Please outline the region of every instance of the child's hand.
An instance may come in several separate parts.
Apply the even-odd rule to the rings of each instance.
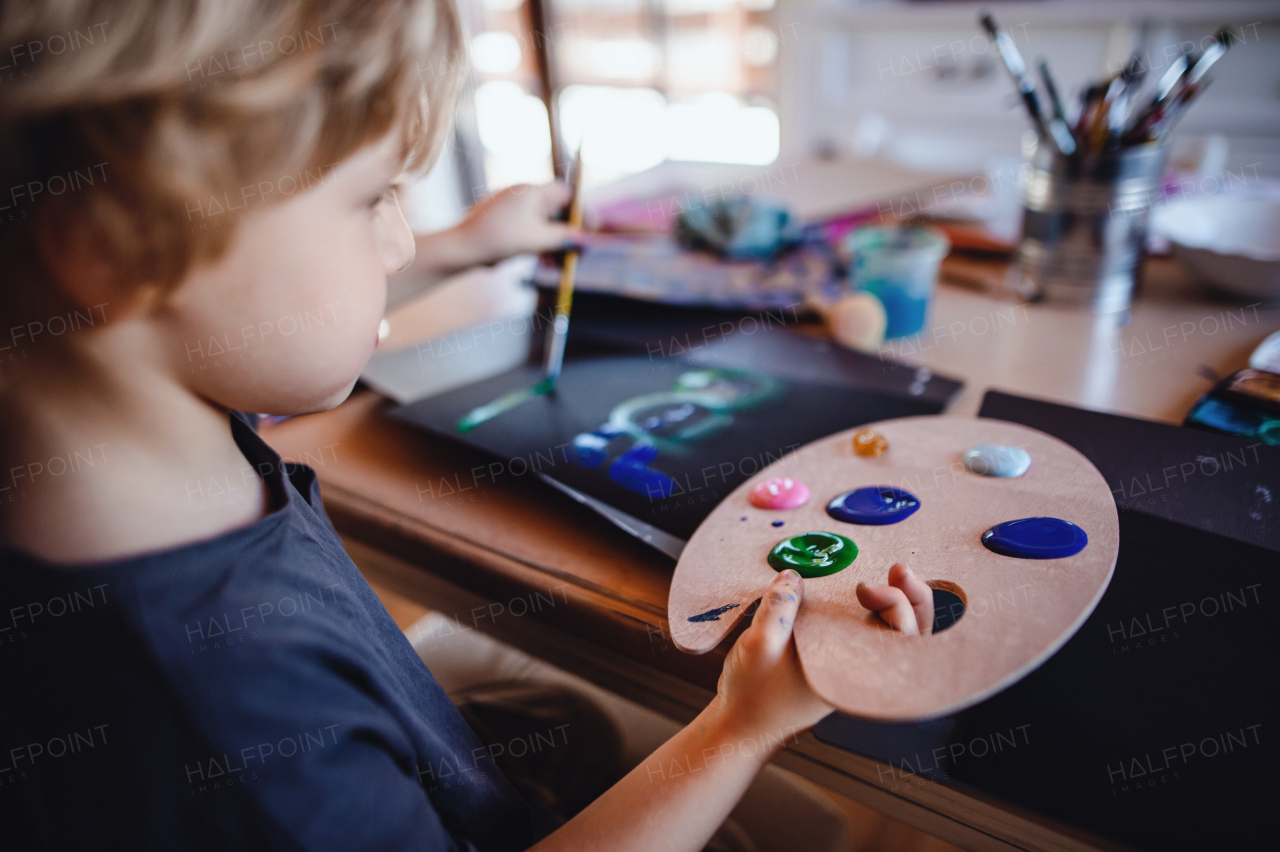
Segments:
[[[792,637],[792,629],[803,595],[803,580],[795,571],[783,571],[767,589],[750,627],[741,635],[725,662],[715,701],[732,725],[760,736],[783,736],[812,726],[833,709],[812,690],[804,676]],[[889,586],[871,587],[860,583],[856,590],[859,601],[905,635],[929,635],[933,621],[932,590],[905,565],[895,564],[889,571]]]
[[[792,638],[792,627],[803,597],[803,580],[794,570],[782,571],[766,590],[751,624],[742,634],[726,658],[715,699],[698,717],[589,807],[534,848],[547,851],[598,848],[634,852],[659,848],[677,850],[701,850],[761,769],[793,735],[812,726],[833,710],[807,683]],[[932,624],[931,591],[903,566],[895,564],[890,572],[890,586],[872,589],[859,585],[858,597],[894,624]],[[931,592],[927,621],[922,606],[912,607],[924,591]]]
[[[862,605],[875,612],[892,627],[906,635],[931,635],[934,616],[934,609],[932,589],[922,581],[908,568],[901,564],[894,564],[889,571],[888,585],[872,587],[862,583],[857,586],[856,593],[859,601]]]
[[[581,233],[554,218],[570,200],[571,189],[563,183],[553,183],[540,186],[521,185],[507,188],[473,207],[459,229],[460,234],[471,244],[479,263],[493,263],[517,254],[546,252],[566,248],[581,242]]]
[[[496,263],[517,254],[553,251],[581,245],[581,232],[553,219],[568,202],[572,191],[565,184],[555,183],[541,186],[512,186],[475,205],[461,223],[450,229],[416,236],[416,257],[407,269],[389,279],[386,306],[388,311],[422,294],[425,290],[447,277],[478,265]]]
[[[728,655],[719,681],[717,697],[713,702],[724,715],[726,722],[742,735],[759,737],[765,742],[784,739],[815,724],[834,709],[813,691],[804,676],[792,637],[792,628],[803,594],[803,580],[794,570],[786,570],[778,576],[765,592],[751,625],[739,638]]]

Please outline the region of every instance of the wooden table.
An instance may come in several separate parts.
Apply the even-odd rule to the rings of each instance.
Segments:
[[[264,427],[263,434],[286,458],[314,465],[320,475],[326,508],[369,580],[455,619],[458,629],[483,631],[676,720],[689,720],[712,696],[725,648],[701,657],[683,655],[670,642],[665,606],[673,563],[542,483],[490,466],[491,458],[383,418],[388,402],[364,390],[333,411]],[[1220,305],[1203,298],[1171,259],[1149,262],[1147,288],[1128,322],[1049,305],[1022,305],[974,289],[1004,275],[999,261],[947,260],[929,326],[918,336],[886,346],[884,354],[966,380],[951,413],[974,414],[987,387],[1104,410],[1177,423],[1211,379],[1243,366],[1252,348],[1280,324],[1280,309]],[[1107,845],[1060,824],[918,777],[887,791],[877,762],[805,736],[779,756],[777,764],[966,849],[1054,849]]]

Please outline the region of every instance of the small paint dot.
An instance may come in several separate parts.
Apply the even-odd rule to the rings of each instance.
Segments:
[[[778,520],[776,520],[772,522],[772,526],[777,527],[781,527],[784,525],[784,521]]]
[[[741,521],[746,521],[749,519],[745,516],[744,515],[741,519]]]

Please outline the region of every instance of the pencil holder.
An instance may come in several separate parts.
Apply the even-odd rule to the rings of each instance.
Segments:
[[[1139,285],[1150,210],[1159,196],[1167,146],[1155,142],[1093,156],[1063,156],[1049,143],[1037,145],[1022,176],[1023,227],[1017,253],[1018,291],[1027,298],[1087,306],[1099,314],[1127,309]]]

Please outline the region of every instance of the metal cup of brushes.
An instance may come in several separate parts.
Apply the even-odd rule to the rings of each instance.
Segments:
[[[1038,138],[1023,175],[1023,232],[1018,249],[1015,287],[1023,296],[1086,305],[1099,313],[1125,310],[1132,301],[1145,251],[1147,224],[1153,199],[1158,198],[1169,136],[1190,103],[1210,84],[1206,72],[1226,53],[1234,37],[1228,29],[1220,29],[1204,52],[1187,52],[1177,58],[1153,85],[1148,85],[1140,51],[1116,74],[1085,90],[1076,115],[1069,120],[1045,60],[1038,63],[1044,89],[1037,87],[1011,37],[997,26],[989,14],[979,19],[1013,80]]]
[[[1137,289],[1145,250],[1148,222],[1153,200],[1159,198],[1167,146],[1158,141],[1093,155],[1063,155],[1053,144],[1038,144],[1022,176],[1023,228],[1017,251],[1015,287],[1024,297],[1087,306],[1099,314],[1127,310]]]

